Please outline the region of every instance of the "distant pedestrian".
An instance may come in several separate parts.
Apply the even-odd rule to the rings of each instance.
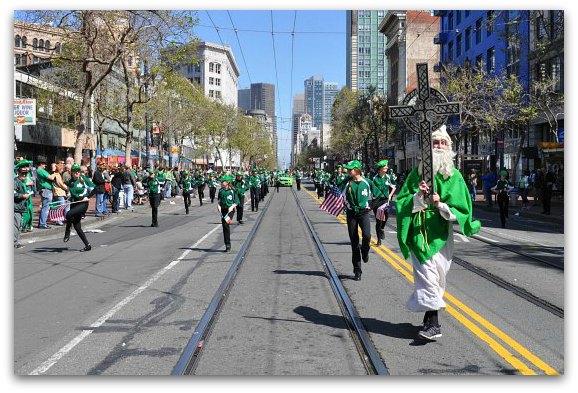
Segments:
[[[497,178],[495,172],[487,170],[485,175],[481,177],[482,183],[483,181],[482,187],[486,202],[487,207],[493,207],[492,187],[496,184]]]
[[[61,174],[64,169],[64,160],[57,160],[55,164],[55,169],[54,173],[55,177],[53,184],[53,190],[54,198],[58,203],[58,205],[63,205],[67,204],[66,198],[68,191],[68,186],[64,182]],[[63,221],[58,221],[54,224],[58,226],[63,226]],[[65,211],[66,212],[70,209],[67,207]]]
[[[501,223],[502,228],[505,228],[506,220],[509,215],[509,193],[514,186],[507,180],[508,174],[507,170],[500,170],[500,179],[496,183],[496,185],[492,188],[492,192],[497,193],[497,200],[498,204]]]
[[[107,193],[105,183],[106,183],[105,174],[105,170],[106,166],[104,161],[98,162],[97,168],[94,172],[92,177],[92,181],[95,185],[96,189],[96,210],[95,217],[102,217],[106,216],[107,212]]]
[[[551,204],[552,192],[556,181],[556,177],[554,173],[550,167],[545,175],[543,188],[542,189],[542,200],[543,210],[542,214],[551,215]]]
[[[134,195],[134,189],[136,185],[136,179],[133,172],[130,164],[125,164],[124,168],[124,172],[122,174],[123,183],[124,201],[124,206],[125,210],[133,210],[132,203]]]
[[[468,185],[470,190],[471,198],[472,202],[475,202],[476,198],[477,191],[476,191],[478,183],[478,178],[475,169],[472,168],[469,175],[468,180]]]

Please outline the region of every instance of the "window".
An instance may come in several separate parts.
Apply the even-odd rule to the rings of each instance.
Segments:
[[[215,63],[215,71],[217,74],[221,74],[221,64],[217,63]]]
[[[448,44],[448,61],[453,61],[454,41],[450,41]]]
[[[219,78],[215,78],[215,85],[217,86],[221,86],[221,79]]]
[[[60,54],[61,50],[61,45],[60,43],[56,43],[55,48],[55,52],[58,54]]]
[[[482,32],[482,18],[481,18],[476,21],[475,30],[476,28],[475,35],[475,43],[478,44],[481,42]]]
[[[378,11],[378,17],[382,18],[383,16],[384,18],[384,12],[385,11],[382,10]]]
[[[495,70],[495,48],[491,47],[493,48],[488,49],[487,52],[487,63],[486,65],[488,74],[489,73],[493,73]]]
[[[481,70],[484,64],[484,59],[482,55],[481,54],[477,56],[476,57],[476,70]]]
[[[456,15],[456,27],[461,23],[462,19],[462,14],[461,10],[457,10],[455,11]]]
[[[552,36],[554,39],[557,38],[563,34],[564,24],[564,11],[562,10],[559,10],[555,11],[550,11],[552,16]]]
[[[214,96],[214,90],[209,90],[209,97],[213,98]]]
[[[48,52],[50,51],[50,42],[51,41],[47,40],[45,42],[45,51]]]
[[[211,62],[209,64],[209,72],[214,72],[214,64],[215,63]]]
[[[559,92],[561,89],[561,61],[560,57],[556,57],[551,60],[551,74],[552,78],[555,82],[555,91]]]
[[[18,54],[16,54],[15,57],[15,64],[18,65],[20,64],[20,60],[21,56]]]
[[[39,39],[35,38],[33,40],[33,50],[37,50],[38,48],[38,40]]]
[[[33,64],[37,64],[39,62],[39,58],[35,55],[33,57]]]
[[[453,30],[454,26],[453,12],[450,11],[448,14],[448,18],[447,25],[448,30]]]
[[[201,72],[201,69],[199,64],[196,64],[195,67],[195,72]]]
[[[461,56],[462,52],[462,34],[460,33],[459,32],[456,36],[456,57],[457,57]]]
[[[40,39],[38,43],[38,47],[39,51],[43,51],[44,49],[44,40],[42,39]]]
[[[491,10],[487,12],[486,23],[487,36],[489,36],[493,33],[494,27],[494,12],[495,11]]]
[[[194,77],[194,81],[199,84],[201,83],[201,81],[200,77]]]
[[[27,46],[27,38],[28,37],[24,36],[22,38],[22,48],[26,48]]]
[[[465,43],[465,50],[468,51],[471,47],[471,27],[468,27],[466,30]]]
[[[536,37],[538,41],[541,41],[546,35],[546,30],[543,15],[541,15],[536,18]]]
[[[15,38],[15,47],[18,48],[21,46],[21,39],[20,35],[16,35]]]
[[[214,79],[213,77],[209,77],[209,85],[214,85]]]
[[[187,64],[187,73],[190,74],[193,72],[193,65],[189,64],[188,66]]]
[[[24,55],[23,54],[20,58],[20,62],[23,66],[24,65],[28,64],[28,56]]]
[[[223,97],[221,95],[221,91],[217,90],[215,92],[215,98],[221,99],[219,98]]]
[[[465,10],[465,18],[468,18],[470,16],[471,12],[471,10]]]

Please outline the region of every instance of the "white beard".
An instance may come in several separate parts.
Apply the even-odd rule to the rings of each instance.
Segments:
[[[445,180],[453,175],[454,162],[452,161],[456,154],[449,148],[445,149],[433,149],[432,155],[433,163],[433,170],[434,174],[440,173]],[[418,168],[418,172],[421,176],[422,172],[422,162],[420,161]]]

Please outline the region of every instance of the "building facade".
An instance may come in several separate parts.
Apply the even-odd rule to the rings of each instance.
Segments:
[[[317,143],[321,147],[325,146],[329,147],[331,135],[331,115],[332,107],[338,92],[338,84],[334,82],[326,82],[322,76],[312,76],[304,81],[305,112],[311,115],[313,127],[321,133]]]
[[[198,54],[199,64],[190,64],[180,66],[180,72],[190,80],[200,85],[203,89],[206,96],[221,103],[235,107],[238,107],[238,78],[240,74],[233,52],[230,46],[224,46],[209,42],[203,41],[198,43]]]
[[[370,86],[375,86],[377,95],[387,96],[387,83],[388,77],[386,63],[386,36],[378,32],[378,26],[386,14],[386,10],[347,10],[346,15],[346,85],[352,91],[366,92]]]
[[[247,88],[243,89],[239,89],[238,92],[238,107],[245,112],[251,109],[251,90],[250,88]]]

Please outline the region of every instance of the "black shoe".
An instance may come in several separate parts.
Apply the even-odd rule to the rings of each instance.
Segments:
[[[385,232],[383,231],[381,231],[380,237],[382,240],[385,239]]]
[[[361,279],[361,272],[359,272],[355,273],[355,275],[354,280],[356,281],[360,281]]]
[[[91,250],[92,249],[90,244],[86,246],[85,247],[85,248],[80,250],[80,252],[86,252]]]
[[[231,246],[226,246],[225,252],[227,253],[231,251]]]
[[[243,220],[239,220],[238,223],[240,224],[244,224]]]
[[[427,325],[422,328],[422,329],[418,334],[419,337],[426,340],[434,340],[438,338],[442,337],[441,329],[441,325]]]
[[[70,232],[65,232],[64,239],[63,237],[63,242],[65,242],[65,243],[69,241],[70,237]]]
[[[362,259],[364,263],[367,263],[369,259],[369,253],[365,254],[362,254]]]
[[[381,240],[382,239],[378,238],[376,245],[379,246],[382,244],[381,241]]]

